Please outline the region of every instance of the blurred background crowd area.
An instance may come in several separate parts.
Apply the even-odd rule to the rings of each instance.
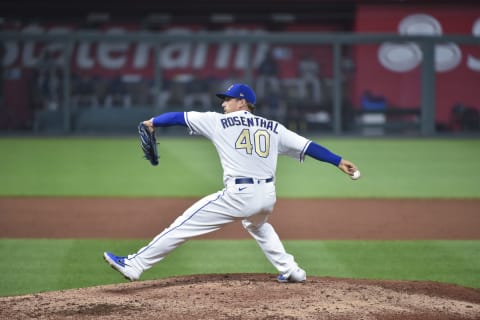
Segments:
[[[282,55],[291,54],[290,50],[282,46],[276,47],[264,46],[269,49],[259,63],[252,66],[252,78],[248,78],[244,70],[231,70],[223,76],[188,68],[181,70],[166,71],[162,74],[160,90],[158,90],[155,81],[151,76],[133,72],[116,71],[108,73],[80,72],[74,70],[70,73],[68,90],[64,91],[64,69],[62,63],[55,60],[47,51],[31,70],[23,71],[28,75],[25,83],[27,87],[28,105],[34,110],[44,110],[55,111],[61,108],[65,92],[70,95],[70,105],[72,109],[97,108],[131,109],[149,107],[158,112],[171,110],[221,111],[221,101],[215,97],[216,93],[221,92],[234,83],[248,82],[257,93],[257,112],[264,116],[282,120],[287,116],[287,105],[305,108],[324,110],[331,109],[331,70],[322,75],[319,61],[307,53],[299,60],[293,75],[288,77],[281,77],[281,69],[277,60],[282,60]],[[328,54],[331,48],[321,48]]]
[[[103,116],[121,110],[143,110],[151,115],[167,111],[221,111],[221,102],[214,95],[234,83],[247,81],[257,92],[257,113],[280,121],[297,130],[332,130],[333,117],[339,113],[343,132],[354,130],[359,122],[383,125],[390,118],[400,118],[417,127],[421,116],[421,98],[420,77],[421,51],[415,46],[391,49],[383,58],[384,44],[359,44],[343,46],[340,53],[335,53],[332,44],[253,43],[247,50],[246,44],[234,43],[215,44],[198,42],[161,44],[158,56],[150,44],[102,41],[93,42],[79,41],[75,43],[69,61],[65,61],[65,46],[63,42],[23,41],[20,35],[18,40],[9,38],[0,43],[1,64],[0,131],[39,131],[51,128],[65,129],[65,122],[73,123],[82,117],[82,110],[104,110]],[[0,24],[2,31],[23,34],[64,36],[76,31],[92,31],[106,36],[134,32],[172,33],[221,32],[230,36],[284,32],[353,33],[375,33],[444,35],[453,34],[480,35],[480,6],[456,1],[453,12],[451,2],[427,1],[387,1],[381,2],[310,0],[228,3],[217,1],[178,1],[166,4],[141,0],[133,2],[120,1],[113,4],[101,1],[70,3],[20,1],[0,3]],[[469,94],[463,93],[478,85],[478,69],[475,63],[479,47],[473,46],[450,46],[436,52],[437,56],[446,58],[437,62],[436,131],[479,131],[480,95],[476,92]],[[340,54],[340,96],[335,98],[333,60],[334,54]],[[453,83],[458,83],[463,82],[463,90],[443,91]],[[340,112],[334,113],[334,99],[341,99]],[[101,114],[92,112],[83,118],[91,118]],[[370,129],[371,133],[385,133],[382,129]],[[457,18],[467,13],[471,15],[461,21]],[[136,114],[123,112],[128,119]],[[375,114],[362,114],[358,111],[370,111]],[[71,118],[66,120],[65,108]],[[396,112],[384,113],[389,108]]]

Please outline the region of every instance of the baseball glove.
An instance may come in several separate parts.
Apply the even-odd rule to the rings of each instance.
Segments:
[[[151,132],[147,126],[140,122],[138,126],[138,130],[140,137],[140,144],[145,158],[154,166],[158,165],[159,161],[158,162],[159,157],[157,147],[157,143],[155,133],[155,131]]]

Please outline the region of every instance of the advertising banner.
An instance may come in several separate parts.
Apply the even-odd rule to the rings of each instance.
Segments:
[[[299,61],[308,54],[316,58],[324,76],[331,76],[332,50],[330,46],[295,45],[259,43],[249,45],[241,42],[209,43],[200,41],[188,42],[177,41],[159,44],[158,56],[155,56],[154,43],[138,41],[101,41],[81,41],[73,43],[72,52],[69,62],[72,77],[95,77],[105,79],[123,78],[137,81],[139,79],[152,82],[155,72],[155,64],[156,58],[162,71],[162,80],[188,79],[192,76],[208,79],[222,79],[243,77],[243,72],[249,67],[255,76],[258,67],[268,52],[272,51],[279,67],[279,76],[284,79],[297,77]],[[53,94],[61,101],[62,87],[62,68],[67,57],[65,44],[60,41],[37,41],[14,40],[5,42],[1,61],[5,72],[5,102],[19,119],[39,108],[35,90],[42,91],[42,75],[49,76],[47,70],[56,68],[54,77],[56,89],[54,93],[44,92],[48,95]],[[70,35],[82,28],[74,25],[34,24],[20,27],[15,30],[24,34],[45,35]],[[233,38],[248,35],[264,34],[269,32],[260,26],[251,24],[247,25],[230,24],[220,32]],[[109,24],[95,31],[105,35],[125,34],[131,31],[141,31],[139,24]],[[194,35],[205,32],[204,27],[193,25],[170,26],[158,32],[173,35]],[[300,26],[292,24],[286,31],[298,32],[307,31],[337,31],[336,25],[318,25]],[[52,108],[60,107],[57,102]]]
[[[375,96],[380,96],[384,97],[388,105],[405,108],[420,107],[421,95],[421,76],[420,65],[422,61],[422,52],[417,43],[382,43],[378,45],[357,45],[355,52],[355,60],[356,68],[354,97],[355,105],[359,107],[362,96],[368,91]],[[382,6],[366,6],[359,6],[357,11],[355,31],[361,33],[394,33],[404,35],[472,35],[480,37],[480,7],[444,6],[421,6],[417,7],[409,6],[388,7]],[[435,46],[436,94],[436,123],[448,126],[452,124],[452,111],[455,105],[471,106],[480,110],[480,39],[478,45],[465,45],[453,43],[445,43]]]

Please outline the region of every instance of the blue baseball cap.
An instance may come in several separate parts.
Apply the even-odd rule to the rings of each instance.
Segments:
[[[217,93],[216,96],[221,99],[223,100],[227,97],[241,99],[245,99],[248,103],[255,104],[256,100],[256,96],[254,92],[248,85],[242,84],[232,84],[226,91],[222,93]]]

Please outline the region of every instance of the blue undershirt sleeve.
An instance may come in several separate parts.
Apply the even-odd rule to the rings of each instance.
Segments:
[[[336,166],[338,166],[342,158],[339,156],[333,153],[327,149],[313,142],[311,142],[307,148],[305,152],[308,155],[320,161],[326,162]]]
[[[178,125],[186,126],[186,123],[184,117],[184,112],[167,112],[169,113],[164,113],[153,118],[153,123],[154,127],[166,127]]]

